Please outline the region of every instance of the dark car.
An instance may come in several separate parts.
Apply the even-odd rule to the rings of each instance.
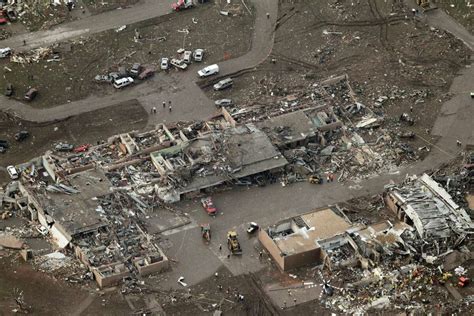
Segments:
[[[5,153],[6,151],[9,147],[9,145],[7,141],[5,140],[0,140],[0,153]]]
[[[220,99],[215,101],[215,106],[219,108],[221,107],[225,107],[234,105],[234,102],[230,99]]]
[[[6,15],[11,22],[13,22],[17,20],[17,15],[15,11],[11,9],[9,9],[6,11]]]
[[[9,97],[13,95],[14,90],[13,89],[13,85],[10,83],[9,82],[6,86],[5,95]]]
[[[67,152],[72,151],[74,147],[72,144],[63,143],[59,143],[53,148],[58,151]]]
[[[143,80],[152,76],[155,74],[155,69],[150,67],[151,68],[147,68],[140,73],[138,77],[138,79]]]
[[[35,88],[30,88],[26,93],[24,97],[26,99],[24,100],[30,101],[34,100],[38,93],[38,90]]]
[[[28,131],[23,130],[15,134],[15,140],[20,142],[24,140],[30,136],[28,135],[30,135]]]
[[[0,146],[7,148],[9,148],[9,145],[7,141],[5,140],[0,140]]]
[[[130,69],[130,74],[135,77],[140,73],[141,68],[142,68],[140,63],[134,63],[132,66],[131,71]]]
[[[247,227],[247,232],[248,234],[252,234],[256,232],[257,230],[258,232],[259,226],[258,224],[254,222],[250,222],[248,228]]]

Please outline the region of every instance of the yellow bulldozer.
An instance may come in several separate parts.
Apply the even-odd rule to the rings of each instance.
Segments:
[[[242,254],[242,250],[239,242],[237,238],[237,233],[234,231],[229,231],[227,235],[227,241],[228,247],[232,254],[234,255],[238,255]]]

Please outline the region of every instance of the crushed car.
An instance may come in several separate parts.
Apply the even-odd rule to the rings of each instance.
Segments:
[[[215,206],[211,197],[204,197],[206,198],[202,198],[201,201],[202,206],[209,216],[216,216],[217,212],[217,208]]]

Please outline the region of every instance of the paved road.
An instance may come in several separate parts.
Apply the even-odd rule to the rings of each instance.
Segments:
[[[171,3],[176,2],[173,0],[143,0],[130,8],[114,10],[97,15],[90,16],[68,23],[62,24],[50,30],[23,34],[9,38],[0,42],[0,47],[9,47],[17,51],[22,51],[40,47],[48,46],[57,42],[97,33],[107,30],[117,28],[123,25],[127,25],[170,13],[171,9]],[[22,44],[25,39],[26,46]]]
[[[204,119],[210,116],[216,110],[213,104],[195,83],[197,70],[202,64],[194,65],[184,72],[175,72],[171,74],[159,73],[149,81],[106,96],[91,96],[85,99],[46,109],[36,109],[26,104],[0,96],[0,110],[13,112],[20,117],[29,121],[44,122],[63,119],[72,116],[107,107],[133,99],[137,99],[149,113],[152,106],[158,106],[159,112],[155,115],[149,115],[149,126],[162,122],[192,119]],[[278,2],[270,0],[252,0],[256,12],[256,16],[250,51],[242,56],[219,63],[222,75],[236,72],[240,70],[256,66],[265,59],[271,52],[273,45],[274,26],[278,12]],[[171,113],[161,108],[162,100],[171,100],[173,105],[173,112]],[[115,28],[111,20],[108,25]],[[266,12],[270,13],[270,18],[266,17]],[[162,12],[164,15],[170,11]],[[142,8],[147,4],[141,4]]]
[[[474,50],[474,36],[466,29],[459,23],[446,13],[444,10],[439,9],[435,10],[429,11],[424,14],[424,18],[428,24],[434,27],[445,30],[464,42],[466,46],[473,50]]]

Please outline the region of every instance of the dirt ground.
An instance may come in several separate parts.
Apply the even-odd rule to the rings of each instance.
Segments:
[[[5,36],[9,37],[9,30],[18,28],[17,24],[21,24],[24,28],[24,32],[32,32],[40,30],[46,30],[58,25],[78,19],[87,15],[103,13],[104,12],[119,8],[123,8],[137,3],[141,0],[109,0],[105,1],[97,0],[82,0],[77,1],[77,6],[70,12],[65,5],[57,6],[50,5],[49,1],[27,0],[22,1],[26,6],[23,15],[16,21],[0,30],[1,34],[5,32]]]
[[[105,1],[99,0],[82,0],[82,1],[87,8],[90,13],[93,14],[97,14],[116,9],[121,8],[125,8],[140,2],[140,0],[109,0]]]
[[[19,293],[23,291],[23,297],[26,305],[31,306],[30,312],[39,315],[46,315],[50,314],[65,315],[71,306],[77,305],[86,297],[86,293],[61,282],[57,281],[43,273],[34,271],[29,264],[22,263],[17,257],[10,258],[0,258],[0,315],[9,315],[13,313],[12,310],[19,306],[14,302]],[[54,304],[51,304],[51,298],[54,298]]]
[[[121,105],[115,106],[113,111],[107,108],[87,113],[61,121],[42,124],[33,123],[20,120],[11,117],[3,113],[0,114],[0,131],[1,139],[7,140],[11,146],[6,153],[0,154],[0,167],[27,161],[42,154],[47,150],[52,149],[55,143],[60,142],[66,142],[77,145],[85,143],[92,143],[102,140],[117,133],[141,129],[145,127],[147,123],[147,114],[137,101],[131,101]],[[21,130],[28,130],[31,137],[20,143],[14,140],[14,134]],[[7,180],[6,172],[0,171],[0,184]]]
[[[270,58],[253,72],[247,73],[235,79],[233,88],[217,92],[209,90],[208,94],[212,99],[232,98],[239,107],[274,103],[282,97],[300,91],[310,89],[311,85],[332,76],[348,74],[350,82],[361,103],[369,107],[376,113],[384,116],[385,121],[381,128],[388,128],[395,134],[411,130],[421,137],[409,142],[413,148],[428,146],[436,140],[428,134],[443,102],[450,97],[447,95],[450,84],[457,73],[466,63],[469,57],[469,51],[463,44],[448,33],[433,29],[411,17],[410,12],[397,1],[383,1],[363,0],[356,6],[352,6],[353,1],[327,1],[327,5],[322,5],[320,1],[309,6],[307,2],[281,2],[274,49]],[[404,111],[415,119],[414,127],[399,123],[399,117]],[[387,101],[376,102],[379,97],[387,97]]]
[[[124,66],[128,69],[136,62],[146,65],[154,65],[158,70],[161,57],[172,57],[176,55],[176,50],[182,47],[191,50],[201,48],[205,50],[204,62],[212,63],[244,54],[249,50],[251,31],[254,17],[242,10],[239,16],[227,17],[219,15],[217,6],[208,4],[175,14],[171,14],[131,25],[121,32],[112,30],[95,35],[89,38],[61,45],[53,50],[60,52],[61,61],[47,61],[52,55],[36,63],[24,64],[14,63],[7,60],[0,60],[0,68],[6,67],[12,71],[4,70],[4,76],[0,76],[0,88],[9,83],[13,84],[15,91],[14,99],[23,101],[23,96],[29,87],[36,87],[39,91],[38,97],[30,105],[39,108],[49,107],[84,98],[92,94],[99,95],[119,93],[110,83],[95,83],[94,77],[99,74],[107,74],[112,71],[117,71],[119,66]],[[141,39],[134,42],[135,28],[140,33]]]

